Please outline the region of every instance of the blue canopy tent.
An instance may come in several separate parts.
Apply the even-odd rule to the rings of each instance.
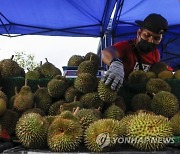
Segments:
[[[138,28],[134,21],[137,20],[144,20],[145,17],[151,13],[156,13],[160,14],[165,17],[168,21],[169,25],[169,28],[167,33],[164,37],[159,47],[160,48],[161,56],[161,60],[166,62],[169,65],[176,69],[180,68],[180,52],[179,54],[180,48],[180,16],[179,18],[180,12],[180,1],[178,0],[123,0],[118,0],[116,7],[116,10],[112,22],[111,26],[110,26],[103,43],[104,47],[111,45],[116,42],[119,41],[124,40],[128,40],[136,37],[136,33]]]
[[[43,35],[66,36],[80,36],[101,37],[104,33],[106,29],[111,15],[116,2],[116,0],[37,0],[13,0],[15,1],[9,0],[1,0],[0,5],[0,34],[8,36],[31,35],[35,34],[36,35]],[[14,33],[16,35],[10,35]]]

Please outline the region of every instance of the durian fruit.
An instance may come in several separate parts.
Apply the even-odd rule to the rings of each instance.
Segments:
[[[0,116],[5,113],[6,109],[7,109],[7,105],[6,101],[2,98],[0,98]]]
[[[8,103],[8,109],[13,109],[15,97],[16,97],[18,93],[17,86],[14,87],[15,93],[15,95],[11,97]]]
[[[93,92],[97,86],[97,81],[96,77],[95,77],[92,75],[88,73],[82,73],[78,75],[74,82],[74,87],[79,91],[83,93],[86,93]]]
[[[166,79],[172,79],[174,75],[173,74],[171,71],[166,71],[168,70],[164,71],[163,71],[158,74],[158,78],[163,79],[163,80]]]
[[[118,138],[122,136],[123,130],[118,120],[110,119],[100,119],[100,120],[93,122],[95,123],[90,124],[90,126],[86,129],[84,137],[84,141],[86,146],[90,151],[95,152],[100,152],[104,151],[111,150],[112,147],[116,144],[113,139],[116,137]]]
[[[154,72],[150,71],[149,71],[145,73],[147,74],[146,75],[148,80],[152,78],[156,78],[156,74]]]
[[[90,60],[86,60],[81,63],[78,67],[78,75],[81,73],[89,73],[93,75],[93,76],[97,76],[96,75],[98,71],[98,67],[94,61],[91,61],[91,58]]]
[[[10,77],[16,77],[21,76],[22,70],[20,69],[22,69],[18,64],[18,63],[13,60],[14,56],[13,54],[11,58],[12,59],[5,59],[0,61],[0,65],[1,75],[3,78]]]
[[[81,96],[80,100],[82,103],[85,109],[86,108],[96,108],[101,107],[103,103],[98,94],[98,92],[91,92],[93,93],[88,93]]]
[[[38,71],[34,70],[31,71],[30,69],[25,75],[25,78],[29,80],[35,80],[40,79],[40,75]]]
[[[0,120],[0,124],[1,124],[3,129],[7,130],[9,135],[12,135],[15,131],[16,124],[19,118],[19,114],[17,112],[7,109],[3,115],[1,115]]]
[[[160,91],[159,93],[155,94],[155,95],[152,100],[151,104],[151,108],[154,113],[163,115],[164,116],[170,118],[179,110],[179,103],[177,98],[176,97],[176,96],[169,92],[165,91]]]
[[[167,69],[167,65],[163,62],[157,62],[159,63],[155,63],[151,66],[150,71],[154,72],[157,76],[160,72],[168,70]]]
[[[128,82],[130,85],[133,84],[137,84],[146,82],[148,80],[145,72],[141,70],[137,70],[132,72],[131,72],[128,77]]]
[[[161,91],[169,91],[170,93],[171,89],[171,88],[169,84],[165,81],[161,79],[150,79],[146,84],[146,89],[148,93],[153,94],[154,93],[155,94]]]
[[[178,71],[175,71],[174,76],[175,79],[180,79],[180,70],[176,70]]]
[[[152,151],[159,150],[165,147],[165,144],[168,142],[163,142],[172,137],[172,129],[168,120],[168,119],[162,116],[159,116],[146,113],[139,113],[139,114],[134,116],[130,122],[128,123],[127,132],[127,137],[130,138],[130,142],[127,143],[131,144],[134,147],[141,150],[148,151]]]
[[[117,96],[117,99],[113,102],[111,103],[113,103],[117,106],[121,108],[125,113],[126,109],[126,104],[122,96]]]
[[[48,78],[54,77],[54,76],[58,75],[62,75],[61,71],[59,70],[61,69],[59,69],[52,64],[53,63],[48,62],[47,57],[46,59],[45,57],[46,61],[41,67],[41,71],[42,75]]]
[[[59,115],[54,116],[48,115],[49,116],[44,116],[44,117],[48,122],[50,126],[51,124],[55,119],[59,117]]]
[[[40,116],[45,116],[45,115],[44,111],[39,108],[32,108],[27,110],[22,114],[24,115],[25,114],[32,113],[36,113],[42,115]]]
[[[105,110],[104,114],[104,118],[108,119],[112,119],[121,120],[124,116],[125,114],[123,110],[119,107],[114,104],[113,104]]]
[[[63,96],[64,95],[67,88],[67,83],[65,81],[56,79],[53,79],[49,81],[47,85],[48,92],[51,97],[55,98],[59,98]]]
[[[42,109],[40,110],[44,111],[45,115],[48,111],[50,106],[51,106],[52,102],[52,98],[50,96],[46,87],[40,87],[38,84],[38,88],[34,94],[34,102],[36,107]]]
[[[49,125],[49,124],[40,114],[34,113],[29,113],[22,116],[21,117],[18,121],[16,127],[16,135],[19,140],[22,144],[24,146],[28,148],[41,148],[45,146],[46,144],[47,137],[47,133]]]
[[[140,94],[137,94],[132,98],[131,103],[131,107],[133,111],[136,111],[141,109],[150,110],[151,99],[149,95],[148,97],[148,95],[143,93],[138,93]]]
[[[82,56],[78,55],[75,55],[71,56],[69,60],[68,61],[67,67],[68,66],[79,66],[80,63],[84,61],[84,58]]]
[[[106,84],[104,82],[100,80],[98,86],[98,93],[101,100],[107,103],[110,103],[116,100],[117,98],[117,91],[110,89],[112,88],[108,85],[104,85]]]
[[[88,52],[85,56],[84,60],[85,59],[86,60],[90,60],[91,58],[91,61],[94,61],[97,67],[99,65],[100,61],[100,59],[98,55],[94,53],[90,52]]]
[[[75,97],[73,102],[68,103],[64,103],[61,108],[64,112],[65,111],[67,110],[73,112],[75,108],[80,107],[78,108],[83,108],[83,105],[81,101],[77,101],[76,97]]]
[[[19,111],[25,111],[27,109],[32,108],[33,104],[33,92],[32,94],[30,86],[27,85],[27,79],[25,80],[25,84],[22,88],[21,86],[20,92],[16,95],[14,102],[14,108],[18,110]]]
[[[81,95],[81,91],[80,93],[76,88],[75,90],[74,86],[71,86],[66,90],[65,95],[65,100],[68,102],[72,102],[73,101],[75,96],[77,97],[77,100],[79,100]]]
[[[80,123],[82,128],[84,129],[82,130],[86,130],[86,129],[89,125],[95,121],[99,120],[98,119],[98,117],[94,115],[94,111],[91,109],[82,109],[78,111],[77,112],[75,115],[79,120],[79,124]]]
[[[178,111],[170,120],[170,124],[173,130],[173,135],[175,136],[179,136],[180,134],[180,124],[179,126],[180,122],[180,111]]]
[[[69,119],[57,118],[52,122],[48,130],[48,145],[50,149],[56,152],[66,152],[75,150],[79,145],[81,141],[82,137],[82,129],[79,123]]]
[[[41,60],[39,65],[39,67],[38,65],[35,69],[34,67],[34,71],[36,71],[40,74],[40,78],[44,77],[41,72],[42,62]]]
[[[63,100],[59,100],[61,101],[57,101],[52,104],[49,108],[48,115],[53,116],[60,114],[60,106],[64,104],[65,103],[67,103]]]
[[[4,99],[5,102],[8,103],[8,99],[6,94],[2,91],[2,87],[0,87],[0,98]]]

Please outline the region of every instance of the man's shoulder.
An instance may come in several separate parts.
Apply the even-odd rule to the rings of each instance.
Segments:
[[[124,40],[122,41],[117,42],[112,46],[119,47],[129,47],[130,45],[130,41],[134,42],[134,40]]]

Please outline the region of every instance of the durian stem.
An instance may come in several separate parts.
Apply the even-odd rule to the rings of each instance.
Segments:
[[[60,112],[61,114],[64,110],[64,109],[63,105],[60,105]]]
[[[31,69],[27,68],[28,71],[31,71],[29,70]]]
[[[73,115],[76,115],[80,108],[81,107],[77,107],[73,113]]]
[[[42,61],[40,61],[40,68],[42,65]]]
[[[11,60],[13,60],[14,56],[13,54],[11,57]]]
[[[39,90],[41,88],[39,84],[38,87]]]
[[[48,60],[49,59],[45,58],[46,62],[48,62]]]
[[[101,109],[101,107],[97,107],[99,108],[96,110],[100,111]]]
[[[27,86],[27,79],[25,79],[25,86]]]
[[[74,102],[77,101],[77,96],[74,97]]]
[[[18,93],[17,86],[15,86],[15,95],[19,94]]]
[[[90,61],[92,61],[92,54],[90,57]]]

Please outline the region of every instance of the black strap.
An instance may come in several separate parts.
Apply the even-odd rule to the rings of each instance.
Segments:
[[[130,40],[128,41],[132,48],[135,54],[138,61],[140,71],[141,70],[143,70],[141,58],[138,52],[134,42],[132,41],[134,40]]]

